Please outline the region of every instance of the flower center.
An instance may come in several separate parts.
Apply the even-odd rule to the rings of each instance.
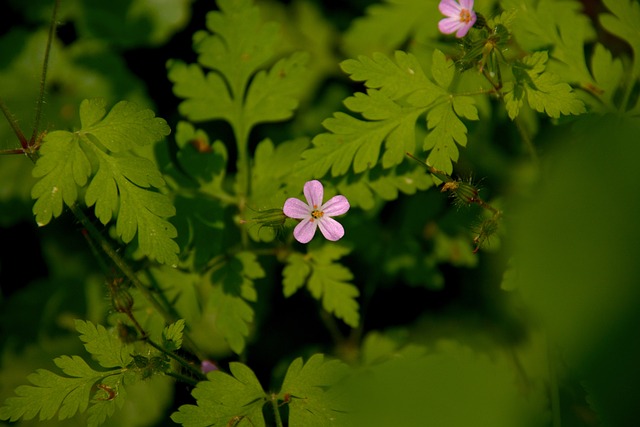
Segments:
[[[316,209],[311,212],[311,216],[315,219],[319,219],[323,217],[324,213],[323,211],[320,211]]]
[[[460,22],[467,24],[471,21],[471,14],[469,10],[463,8],[460,12]]]

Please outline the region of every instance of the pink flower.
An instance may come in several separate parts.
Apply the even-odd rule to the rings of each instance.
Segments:
[[[461,38],[465,36],[470,28],[475,24],[477,18],[476,14],[473,10],[474,0],[459,0],[459,4],[457,0],[441,0],[439,7],[440,12],[447,17],[441,20],[438,25],[440,31],[444,34],[451,34],[456,32],[455,36]]]
[[[331,217],[346,213],[350,207],[348,200],[343,195],[338,195],[333,197],[323,204],[323,186],[318,180],[313,180],[305,183],[303,191],[307,202],[306,204],[300,200],[295,198],[290,198],[286,200],[283,209],[284,214],[291,218],[303,220],[294,228],[294,236],[297,241],[304,244],[309,242],[313,237],[318,227],[325,238],[331,241],[336,241],[344,236],[344,227]]]

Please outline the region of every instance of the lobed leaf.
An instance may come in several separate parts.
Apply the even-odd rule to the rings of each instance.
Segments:
[[[135,146],[145,146],[161,139],[170,133],[170,129],[164,120],[155,116],[151,110],[141,108],[133,102],[122,101],[113,106],[111,110],[106,115],[106,101],[102,99],[83,100],[80,107],[80,117],[82,125],[81,134],[90,134],[111,152],[129,151]]]
[[[504,88],[505,100],[510,118],[513,120],[518,114],[526,95],[527,102],[531,107],[539,112],[543,112],[556,119],[562,115],[577,115],[586,112],[585,106],[568,84],[560,81],[557,75],[545,70],[548,57],[547,51],[535,53],[524,58],[521,65],[515,64],[512,70],[517,81],[506,83]]]
[[[563,81],[576,83],[584,87],[594,83],[586,64],[584,49],[585,44],[595,37],[595,33],[588,17],[582,12],[583,6],[580,2],[572,0],[559,1],[549,0],[503,0],[503,8],[518,10],[512,29],[515,38],[526,51],[537,51],[543,49],[548,49],[553,59],[553,71],[561,77]]]
[[[128,244],[137,233],[139,250],[143,254],[161,263],[176,264],[179,248],[172,239],[176,236],[176,230],[165,218],[175,214],[175,208],[165,195],[148,190],[152,187],[159,188],[164,186],[164,181],[153,161],[131,154],[134,148],[150,144],[167,135],[170,130],[165,121],[155,117],[152,111],[140,108],[135,104],[124,101],[117,104],[107,113],[104,99],[83,100],[80,109],[81,129],[75,132],[55,131],[46,136],[33,175],[40,179],[32,188],[32,197],[36,199],[33,210],[39,225],[46,225],[52,217],[61,215],[63,202],[69,206],[75,204],[79,196],[78,188],[86,187],[89,177],[93,174],[85,194],[85,201],[89,207],[95,205],[96,216],[106,225],[117,214],[116,232]]]
[[[28,376],[28,380],[34,385],[23,385],[16,388],[15,392],[17,396],[8,398],[0,409],[0,419],[14,421],[20,419],[29,420],[38,415],[41,421],[51,419],[58,413],[58,419],[62,420],[72,417],[78,412],[84,412],[87,408],[92,387],[105,374],[92,370],[80,356],[62,356],[53,361],[67,376],[61,376],[44,369],[40,369]]]
[[[164,218],[175,215],[175,209],[168,196],[146,189],[152,186],[158,187],[164,185],[164,181],[156,168],[151,161],[142,158],[125,155],[110,156],[99,150],[94,150],[99,159],[99,169],[87,190],[85,200],[88,206],[95,205],[96,215],[103,224],[107,224],[117,212],[116,233],[126,243],[131,242],[136,235],[139,249],[145,255],[161,263],[173,265],[177,263],[178,246],[172,239],[178,235],[175,227]]]
[[[599,16],[600,22],[606,30],[615,35],[628,42],[629,45],[633,51],[633,61],[632,70],[634,78],[640,78],[640,32],[638,29],[638,22],[640,22],[640,6],[636,0],[604,0],[603,2],[606,7],[611,13],[602,14]]]
[[[437,11],[438,5],[438,0],[385,0],[367,7],[365,16],[355,19],[345,33],[342,49],[349,55],[355,55],[361,53],[381,52],[388,53],[416,39],[421,39],[425,37],[434,37],[438,36],[437,24],[441,16]]]
[[[306,66],[310,56],[306,53],[298,52],[287,58],[281,59],[267,71],[263,70],[257,73],[249,86],[244,106],[243,116],[247,119],[245,126],[252,127],[259,123],[283,121],[291,118],[299,103],[300,89],[307,77]]]
[[[85,348],[104,368],[122,367],[126,367],[132,360],[131,354],[134,346],[123,343],[115,333],[108,331],[103,325],[94,325],[92,322],[75,319],[75,328],[80,334],[80,338],[84,343]]]
[[[339,399],[332,387],[345,377],[349,372],[348,366],[339,360],[326,360],[322,354],[315,354],[304,364],[302,358],[295,359],[288,368],[283,382],[280,394],[282,396],[286,395],[290,396],[289,409],[289,426],[310,426],[343,425],[342,417],[346,411],[344,399]]]
[[[208,381],[199,382],[192,392],[192,396],[196,399],[197,405],[183,405],[170,416],[173,421],[187,427],[211,427],[244,426],[265,427],[265,421],[261,410],[266,400],[266,394],[252,370],[242,363],[231,362],[229,366],[232,375],[219,371],[214,371],[208,374]]]
[[[162,338],[163,346],[166,350],[171,352],[180,349],[182,346],[183,332],[185,325],[184,319],[179,319],[179,320],[169,325],[163,329]]]
[[[242,252],[237,254],[211,275],[211,281],[213,287],[204,316],[212,316],[216,319],[215,327],[224,337],[233,351],[241,354],[246,344],[246,339],[249,334],[249,325],[253,322],[254,311],[247,301],[256,302],[257,294],[252,280],[264,277],[265,273],[254,254],[249,252]]]
[[[356,328],[359,323],[359,306],[356,299],[359,295],[359,289],[349,282],[353,277],[352,273],[345,267],[340,264],[333,262],[349,253],[349,249],[340,245],[325,245],[317,249],[312,249],[306,257],[298,254],[292,254],[287,260],[287,265],[283,272],[283,291],[285,296],[289,297],[305,284],[314,298],[322,302],[323,308],[342,320],[350,326]]]
[[[382,54],[375,54],[370,58],[361,55],[357,60],[347,60],[342,63],[343,68],[353,80],[363,81],[368,88],[367,94],[359,93],[345,100],[345,105],[353,112],[360,113],[364,120],[342,113],[335,113],[333,117],[324,121],[323,125],[329,132],[318,135],[313,140],[313,147],[304,152],[296,170],[299,175],[319,178],[330,172],[333,177],[346,175],[351,167],[357,175],[371,169],[381,162],[382,168],[389,169],[404,161],[406,152],[414,152],[416,140],[416,119],[427,111],[428,127],[431,131],[423,145],[424,150],[433,150],[428,160],[435,168],[452,172],[452,161],[458,160],[458,151],[455,142],[466,145],[466,127],[459,117],[474,120],[479,119],[472,97],[453,95],[449,93],[455,70],[454,63],[437,49],[433,55],[431,73],[436,83],[427,78],[417,60],[413,55],[400,51],[395,52],[394,61]]]
[[[91,166],[86,153],[82,147],[80,139],[72,133],[65,131],[54,131],[45,136],[43,145],[40,149],[40,156],[32,173],[35,178],[40,178],[31,191],[31,197],[36,199],[33,209],[38,225],[43,226],[49,223],[52,218],[60,216],[63,202],[68,206],[72,206],[78,198],[78,187],[83,187],[91,173]]]

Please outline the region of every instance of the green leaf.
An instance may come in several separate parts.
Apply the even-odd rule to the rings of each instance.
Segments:
[[[23,385],[16,388],[15,392],[17,396],[8,398],[0,409],[0,419],[14,421],[21,419],[27,420],[32,419],[39,414],[39,420],[49,420],[58,412],[58,419],[63,420],[74,416],[78,411],[83,412],[88,408],[90,392],[93,386],[105,374],[92,370],[80,356],[62,356],[53,361],[67,376],[60,376],[41,368],[27,378],[34,385]]]
[[[353,277],[352,273],[343,265],[332,262],[351,252],[347,247],[337,245],[326,245],[310,250],[306,257],[295,253],[287,259],[287,265],[284,270],[283,291],[285,296],[289,297],[305,284],[314,298],[322,302],[323,308],[354,328],[358,326],[359,322],[358,303],[356,299],[359,295],[359,289],[349,282]]]
[[[182,346],[183,332],[185,325],[184,319],[179,319],[179,320],[171,324],[164,328],[162,335],[163,346],[166,350],[171,352],[180,349]]]
[[[249,252],[242,252],[237,254],[211,275],[211,281],[213,287],[204,316],[212,316],[216,319],[215,327],[225,338],[234,352],[241,353],[245,347],[246,339],[249,334],[249,326],[253,321],[254,311],[247,301],[256,302],[257,294],[252,280],[264,277],[265,273],[254,254]]]
[[[548,57],[547,52],[537,52],[524,58],[521,64],[514,64],[512,69],[516,82],[506,82],[504,88],[505,100],[510,117],[513,121],[518,114],[526,94],[527,102],[532,108],[553,118],[557,118],[561,115],[578,115],[586,111],[583,103],[568,84],[560,81],[557,75],[545,70]]]
[[[163,138],[170,133],[170,129],[164,120],[156,117],[151,110],[143,109],[132,102],[122,101],[118,103],[106,114],[106,101],[102,99],[83,100],[80,107],[80,117],[82,125],[81,135],[90,134],[111,152],[118,152],[131,150],[135,145],[142,146],[148,145]]]
[[[602,100],[609,110],[614,110],[616,107],[614,98],[622,80],[624,69],[620,58],[614,58],[609,50],[600,44],[596,44],[591,60],[591,67],[593,76],[597,84],[597,89],[594,93]]]
[[[247,127],[252,127],[256,124],[261,123],[282,121],[291,118],[298,105],[298,101],[300,89],[307,77],[306,66],[310,56],[306,53],[297,52],[287,58],[279,60],[268,72],[263,70],[257,73],[249,86],[244,107],[244,115]]]
[[[252,183],[251,208],[257,210],[274,208],[283,204],[288,195],[297,193],[304,183],[304,179],[293,176],[291,171],[292,167],[300,158],[301,154],[309,145],[308,139],[302,138],[275,144],[268,138],[260,142],[255,151],[252,172]]]
[[[443,17],[437,12],[438,0],[385,0],[367,7],[366,15],[355,19],[345,33],[341,47],[350,57],[358,54],[378,52],[389,53],[401,46],[408,44],[413,40],[419,40],[438,36],[437,22]]]
[[[86,349],[104,368],[123,367],[128,365],[132,360],[131,355],[133,351],[133,346],[124,344],[113,331],[108,331],[103,325],[94,325],[92,322],[75,319],[75,328],[81,334],[80,338],[84,343]]]
[[[231,362],[229,366],[232,375],[219,371],[208,374],[208,381],[204,381],[197,384],[192,393],[198,405],[183,405],[170,417],[174,422],[179,423],[186,427],[213,427],[244,426],[265,427],[265,421],[261,410],[266,400],[266,394],[252,370],[242,363]]]
[[[289,297],[292,295],[306,283],[311,272],[312,268],[303,255],[296,253],[292,253],[287,259],[287,264],[283,270],[283,292],[285,297]]]
[[[48,224],[52,216],[60,216],[63,202],[70,206],[77,202],[79,187],[85,187],[92,172],[92,163],[98,167],[86,190],[85,201],[89,207],[95,204],[95,214],[105,226],[117,214],[116,232],[126,244],[131,242],[137,232],[139,250],[145,255],[159,262],[173,265],[177,263],[178,245],[172,240],[176,235],[176,230],[165,218],[175,214],[175,209],[168,197],[160,193],[151,191],[151,187],[160,188],[164,186],[164,181],[154,162],[131,153],[134,148],[150,144],[167,135],[170,130],[163,119],[153,117],[153,112],[124,101],[116,104],[107,115],[104,100],[84,100],[80,106],[81,130],[72,133],[63,131],[53,132],[47,136],[40,151],[41,155],[33,171],[34,176],[41,178],[32,188],[32,197],[37,199],[33,209],[37,222],[42,225]]]
[[[180,121],[177,125],[175,138],[179,149],[177,157],[182,172],[196,180],[200,187],[201,191],[217,195],[222,193],[222,183],[225,177],[228,155],[225,145],[220,141],[216,141],[211,145],[208,135],[202,129],[196,129],[190,122]]]
[[[358,206],[366,210],[374,208],[376,202],[375,195],[387,201],[398,199],[399,192],[410,195],[419,190],[425,190],[433,186],[433,180],[424,167],[420,165],[408,163],[404,163],[396,167],[384,170],[379,166],[355,177],[349,176],[344,177],[335,185],[340,193],[347,197],[352,207]]]
[[[99,169],[88,188],[85,197],[88,206],[95,205],[96,216],[106,225],[117,211],[116,233],[126,243],[130,243],[137,234],[139,248],[143,254],[161,263],[173,265],[177,263],[178,246],[172,239],[178,236],[175,227],[165,219],[175,214],[175,209],[169,198],[163,194],[146,189],[152,186],[158,187],[163,185],[164,181],[152,162],[142,158],[130,156],[110,156],[100,150],[94,150],[99,159]]]
[[[344,400],[331,388],[349,373],[349,367],[339,360],[326,360],[322,354],[315,354],[304,364],[302,358],[295,359],[288,368],[279,396],[285,399],[289,395],[289,425],[310,427],[332,425],[343,425],[342,418],[346,409]]]
[[[414,55],[399,50],[394,52],[395,62],[386,55],[379,53],[373,53],[371,57],[361,55],[356,59],[347,59],[340,64],[341,68],[355,81],[363,81],[368,88],[378,89],[389,98],[396,100],[417,92],[426,91],[422,96],[428,96],[430,92],[437,91],[437,87],[426,77],[418,60]],[[433,101],[438,93],[430,99]],[[428,104],[429,100],[423,103]]]
[[[85,150],[79,137],[71,132],[63,131],[54,131],[46,135],[39,151],[40,156],[32,173],[35,178],[40,178],[31,191],[31,197],[36,199],[33,209],[38,225],[43,226],[49,223],[52,217],[58,217],[62,212],[62,202],[71,207],[78,199],[78,187],[85,186],[91,173],[91,166]]]
[[[450,175],[453,170],[453,162],[457,161],[459,156],[459,152],[455,142],[462,146],[466,146],[467,140],[467,128],[458,117],[455,113],[453,103],[446,103],[438,106],[430,110],[427,116],[428,125],[430,130],[429,134],[424,139],[423,147],[424,151],[431,150],[427,159],[427,164],[445,172]]]
[[[280,39],[278,23],[272,22],[262,23],[259,9],[247,0],[236,1],[219,0],[220,10],[207,13],[207,26],[211,33],[201,32],[196,34],[194,48],[198,54],[198,64],[187,65],[176,60],[169,64],[169,78],[174,84],[174,94],[185,99],[179,106],[180,113],[193,121],[221,119],[229,122],[236,132],[236,136],[244,138],[246,132],[259,123],[281,121],[290,118],[297,107],[301,89],[306,78],[306,64],[309,58],[307,54],[297,53],[276,62],[268,71],[262,68],[274,57],[276,44]],[[203,67],[212,70],[205,73]]]
[[[381,54],[374,54],[372,58],[361,56],[356,60],[346,60],[341,65],[354,81],[364,81],[366,86],[370,88],[366,94],[358,93],[345,100],[345,105],[351,110],[362,115],[365,121],[343,113],[335,113],[333,117],[324,121],[323,126],[330,132],[318,135],[313,140],[313,147],[303,153],[303,158],[297,167],[297,172],[304,176],[320,178],[330,171],[333,177],[345,175],[351,167],[355,173],[361,173],[378,165],[383,141],[386,145],[381,159],[383,168],[390,168],[402,162],[406,152],[413,152],[415,148],[415,123],[420,114],[424,113],[438,97],[446,94],[425,76],[416,58],[412,55],[398,50],[394,56],[395,62]]]
[[[595,36],[589,17],[582,12],[583,6],[581,2],[570,0],[561,1],[547,0],[504,0],[502,7],[507,10],[512,8],[517,10],[515,21],[512,26],[513,35],[525,51],[537,51],[543,49],[548,49],[552,58],[556,60],[552,62],[553,71],[561,77],[562,81],[574,82],[582,86],[594,83],[586,64],[584,45]]]
[[[638,29],[638,22],[640,22],[640,4],[634,0],[604,0],[603,3],[611,13],[602,14],[599,16],[600,22],[606,30],[615,35],[628,42],[629,45],[633,51],[633,63],[632,70],[635,78],[640,78],[640,32]]]
[[[313,138],[313,147],[303,153],[303,158],[297,167],[297,172],[304,176],[321,177],[330,171],[333,177],[345,175],[351,166],[356,174],[374,168],[380,161],[384,170],[393,167],[404,161],[406,152],[415,152],[416,134],[416,121],[418,117],[428,111],[427,120],[430,132],[423,145],[424,150],[433,150],[428,160],[434,167],[452,173],[452,161],[458,160],[458,152],[455,142],[465,146],[467,128],[458,117],[474,120],[479,118],[472,97],[451,95],[449,89],[455,70],[454,63],[437,49],[433,54],[431,73],[436,84],[426,77],[416,57],[401,51],[395,52],[394,61],[381,54],[374,54],[372,58],[361,56],[356,60],[346,60],[341,65],[353,80],[363,81],[369,89],[366,94],[358,93],[345,100],[345,105],[353,112],[360,113],[365,121],[343,113],[335,113],[333,118],[326,119],[323,124],[330,133],[324,133]],[[381,146],[384,141],[385,149],[380,159]]]

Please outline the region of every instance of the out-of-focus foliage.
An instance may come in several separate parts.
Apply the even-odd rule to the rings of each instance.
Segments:
[[[9,1],[0,19],[0,98],[5,118],[0,124],[0,223],[0,419],[22,426],[45,425],[325,426],[618,426],[634,419],[638,397],[638,275],[634,247],[639,238],[638,155],[640,8],[636,0],[604,0],[594,11],[578,0],[476,0],[477,25],[461,40],[438,33],[438,0],[341,1],[203,0],[60,0],[41,105],[40,81],[53,0]],[[346,233],[340,242],[325,241],[319,232],[308,246],[297,243],[291,233],[297,223],[281,211],[287,197],[301,198],[305,181],[322,180],[325,200],[343,194],[352,207],[339,221]],[[33,129],[37,108],[43,112],[38,129]]]

